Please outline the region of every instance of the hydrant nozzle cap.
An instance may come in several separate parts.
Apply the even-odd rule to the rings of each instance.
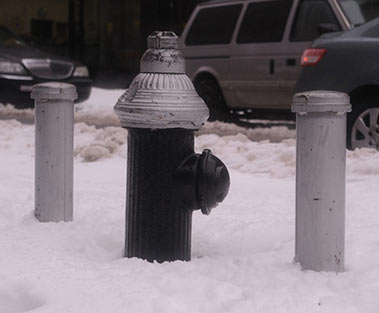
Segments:
[[[199,159],[199,174],[198,189],[197,193],[199,197],[199,201],[201,212],[206,215],[208,215],[214,207],[215,207],[225,199],[229,191],[230,183],[230,177],[227,168],[221,160],[212,154],[211,150],[205,148]]]
[[[317,90],[313,91],[307,91],[298,93],[294,95],[293,99],[293,103],[291,108],[292,112],[301,113],[319,113],[326,112],[343,113],[350,112],[351,110],[350,98],[348,94],[342,92],[323,90]]]
[[[58,82],[48,82],[44,83],[37,84],[32,87],[31,98],[37,100],[69,100],[74,101],[78,96],[77,91],[75,86],[71,84]]]
[[[215,156],[212,153],[209,149],[205,149],[202,154],[198,154],[194,153],[185,158],[176,171],[174,187],[175,189],[174,196],[176,200],[181,203],[182,207],[191,210],[198,210],[200,209],[203,214],[208,215],[214,207],[215,207],[224,200],[228,193],[230,185],[230,177],[227,169],[223,162]]]

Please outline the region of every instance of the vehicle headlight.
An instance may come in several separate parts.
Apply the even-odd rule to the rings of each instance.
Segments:
[[[0,73],[13,74],[27,74],[24,68],[21,64],[13,62],[5,61],[0,61]]]
[[[89,76],[89,72],[87,67],[85,66],[77,66],[75,69],[75,70],[73,74],[74,77],[87,77]]]

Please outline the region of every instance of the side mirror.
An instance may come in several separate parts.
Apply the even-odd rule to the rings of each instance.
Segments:
[[[326,33],[335,32],[339,31],[340,29],[337,25],[330,23],[320,23],[318,27],[318,33],[321,35]]]

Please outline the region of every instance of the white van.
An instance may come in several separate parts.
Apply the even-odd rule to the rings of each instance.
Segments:
[[[297,78],[301,68],[300,61],[303,50],[311,45],[312,41],[323,33],[349,30],[354,27],[354,21],[360,13],[360,6],[371,3],[375,0],[255,0],[223,1],[219,0],[199,4],[192,14],[182,34],[180,47],[186,60],[187,74],[193,81],[197,90],[209,107],[212,119],[223,118],[229,110],[253,109],[255,111],[289,110],[294,92]]]

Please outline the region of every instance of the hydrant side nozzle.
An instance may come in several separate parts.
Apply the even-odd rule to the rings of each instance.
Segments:
[[[221,160],[212,154],[211,150],[205,149],[200,157],[198,168],[198,193],[200,208],[203,214],[209,215],[212,209],[225,199],[229,191],[230,183],[230,177],[227,168]]]
[[[204,215],[209,215],[212,209],[217,206],[217,204],[223,201],[228,193],[230,184],[230,177],[225,165],[216,157],[212,153],[210,149],[205,149],[202,154],[198,154],[194,153],[184,159],[175,174],[175,193],[174,198],[178,200],[183,208],[189,210],[199,210],[199,208]]]

